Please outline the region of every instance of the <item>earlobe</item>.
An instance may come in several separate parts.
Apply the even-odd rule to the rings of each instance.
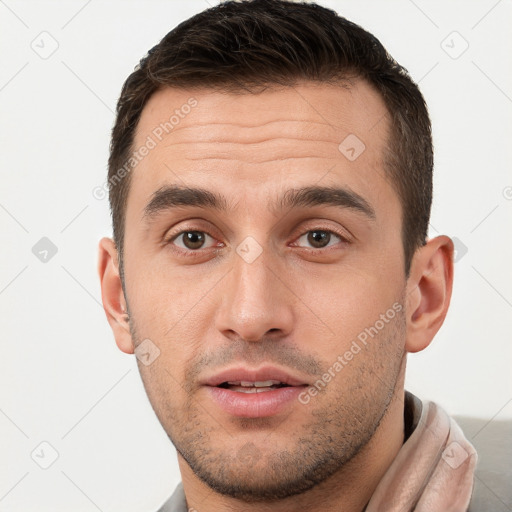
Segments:
[[[134,352],[127,312],[127,306],[120,277],[118,263],[118,254],[113,240],[109,238],[102,238],[99,243],[98,271],[100,279],[103,306],[109,323],[113,331],[116,343],[119,349],[124,352],[130,354]]]
[[[430,240],[422,247],[417,250],[412,261],[410,274],[407,284],[406,310],[407,328],[406,351],[411,352],[419,352],[429,345],[443,323],[447,313],[451,297],[453,281],[453,256],[454,248],[452,240],[446,236],[439,236]]]

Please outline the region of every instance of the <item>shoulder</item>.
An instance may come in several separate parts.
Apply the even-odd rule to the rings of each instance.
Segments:
[[[478,461],[475,474],[475,481],[469,512],[486,512],[490,510],[494,512],[505,512],[511,510],[512,504],[512,488],[509,484],[512,480],[512,420],[506,421],[479,419],[463,417],[456,417],[455,421],[459,424],[468,440],[473,444],[478,454]]]
[[[182,483],[180,482],[169,499],[156,511],[159,512],[188,512],[187,505],[184,492]]]

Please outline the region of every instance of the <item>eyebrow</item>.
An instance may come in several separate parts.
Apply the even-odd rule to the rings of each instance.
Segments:
[[[351,209],[363,214],[371,220],[375,220],[376,216],[375,211],[369,202],[360,195],[348,188],[334,187],[307,186],[302,188],[292,189],[287,190],[281,198],[275,203],[269,205],[269,209],[275,213],[279,213],[287,209],[316,206],[332,206],[347,209]]]
[[[376,216],[375,211],[369,202],[360,195],[347,188],[337,187],[305,186],[307,187],[289,189],[276,201],[269,201],[267,208],[276,215],[288,209],[317,206],[333,206],[356,211],[363,214],[370,220],[375,220]],[[154,192],[151,199],[144,209],[143,217],[149,221],[161,213],[180,207],[199,207],[212,209],[221,212],[226,212],[234,209],[224,195],[205,189],[174,185],[162,187]]]

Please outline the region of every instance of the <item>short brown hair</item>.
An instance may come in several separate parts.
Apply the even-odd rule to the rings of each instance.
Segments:
[[[384,161],[385,171],[396,189],[402,205],[402,234],[406,275],[408,275],[413,254],[426,241],[432,198],[433,151],[430,120],[423,96],[404,68],[391,57],[375,36],[331,10],[312,3],[303,3],[284,0],[246,0],[225,2],[204,11],[178,25],[150,50],[124,84],[117,106],[117,117],[112,132],[109,162],[108,179],[114,238],[119,254],[121,273],[123,277],[123,248],[126,207],[131,173],[123,172],[130,157],[138,121],[149,98],[158,90],[166,87],[185,88],[209,88],[233,92],[250,92],[274,85],[290,86],[300,81],[310,81],[335,83],[352,78],[364,79],[379,92],[387,107],[391,130]]]

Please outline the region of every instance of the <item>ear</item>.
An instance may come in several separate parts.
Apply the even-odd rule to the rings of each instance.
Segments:
[[[118,254],[114,241],[109,238],[102,238],[99,244],[98,272],[100,277],[103,306],[109,323],[113,331],[116,343],[119,349],[124,352],[130,354],[134,352],[127,311],[127,304],[125,299],[120,276],[118,262]]]
[[[407,281],[406,312],[407,327],[406,350],[410,352],[417,352],[426,348],[431,342],[443,323],[448,310],[451,297],[453,280],[453,262],[454,246],[452,240],[446,236],[439,236],[430,240],[423,246],[416,251],[412,260],[410,273]]]

